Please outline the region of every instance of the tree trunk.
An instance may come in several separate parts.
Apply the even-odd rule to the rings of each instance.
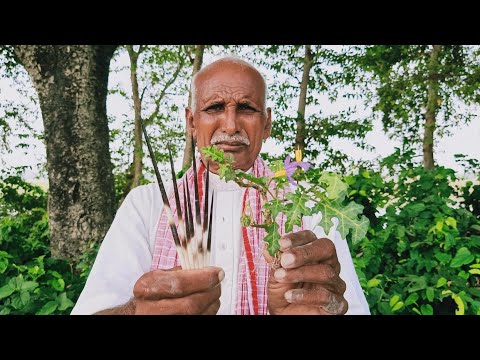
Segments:
[[[189,166],[192,162],[192,141],[190,131],[187,127],[185,132],[186,138],[186,142],[183,159],[182,169]],[[205,45],[196,45],[195,52],[195,56],[193,64],[192,77],[199,71],[202,65]],[[190,89],[189,95],[188,106],[191,106],[192,96]]]
[[[428,94],[427,107],[425,119],[426,119],[424,136],[423,141],[423,158],[424,168],[427,170],[431,170],[435,167],[433,151],[434,135],[436,120],[436,114],[439,107],[438,101],[439,83],[438,75],[439,69],[439,62],[438,60],[442,45],[433,45],[430,57],[428,75]]]
[[[138,59],[139,56],[142,51],[142,46],[137,53],[131,45],[127,45],[126,48],[128,52],[130,60],[130,75],[134,108],[134,152],[133,161],[124,191],[123,199],[127,195],[129,191],[139,185],[143,174],[143,139],[141,126],[142,116],[141,112],[142,104],[139,92],[137,75]]]
[[[310,45],[305,45],[305,56],[303,72],[302,81],[300,87],[300,92],[298,108],[297,113],[297,117],[296,126],[297,124],[295,143],[295,148],[303,151],[305,147],[305,114],[306,102],[308,87],[310,69],[311,69],[313,61],[313,57]]]
[[[15,53],[27,70],[38,93],[44,125],[49,183],[48,210],[52,257],[76,261],[87,248],[90,241],[102,241],[115,215],[115,194],[109,148],[109,134],[106,107],[109,65],[116,46],[68,45],[43,46],[39,45],[15,46]]]

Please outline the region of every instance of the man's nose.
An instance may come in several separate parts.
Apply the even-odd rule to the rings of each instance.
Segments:
[[[225,109],[224,115],[222,121],[221,127],[223,132],[227,133],[229,135],[234,135],[234,134],[239,132],[240,131],[239,124],[239,119],[237,118],[236,107],[234,106],[227,106]]]

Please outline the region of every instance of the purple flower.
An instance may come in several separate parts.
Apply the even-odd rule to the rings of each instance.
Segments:
[[[284,176],[286,175],[289,181],[293,186],[297,186],[297,184],[293,178],[291,177],[298,167],[302,168],[305,172],[306,171],[312,166],[308,162],[298,161],[290,161],[292,160],[290,156],[287,156],[287,157],[284,162],[284,169],[276,172],[273,177],[277,177]]]

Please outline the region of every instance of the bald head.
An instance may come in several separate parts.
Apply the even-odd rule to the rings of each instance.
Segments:
[[[268,138],[271,132],[271,109],[266,107],[266,87],[264,78],[253,66],[244,61],[234,58],[224,58],[207,66],[197,73],[193,80],[192,93],[192,105],[185,110],[186,124],[196,141],[199,150],[206,146],[214,145],[225,152],[234,156],[234,167],[246,171],[252,166],[262,147],[262,141]],[[210,169],[214,172],[218,172],[218,164],[212,162]]]
[[[197,102],[198,97],[197,96],[198,87],[202,85],[211,76],[224,71],[234,71],[241,76],[250,76],[254,78],[257,86],[259,86],[263,94],[263,108],[265,111],[267,95],[267,88],[265,80],[261,73],[251,64],[237,57],[224,57],[204,67],[196,73],[192,79],[191,88],[191,107],[193,112],[198,105]]]

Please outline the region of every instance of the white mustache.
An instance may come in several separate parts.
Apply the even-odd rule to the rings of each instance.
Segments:
[[[217,135],[213,135],[213,136],[210,142],[211,145],[216,145],[217,143],[228,142],[236,142],[249,146],[250,142],[248,138],[239,134],[235,134],[231,136],[228,135],[223,133],[221,133]]]

